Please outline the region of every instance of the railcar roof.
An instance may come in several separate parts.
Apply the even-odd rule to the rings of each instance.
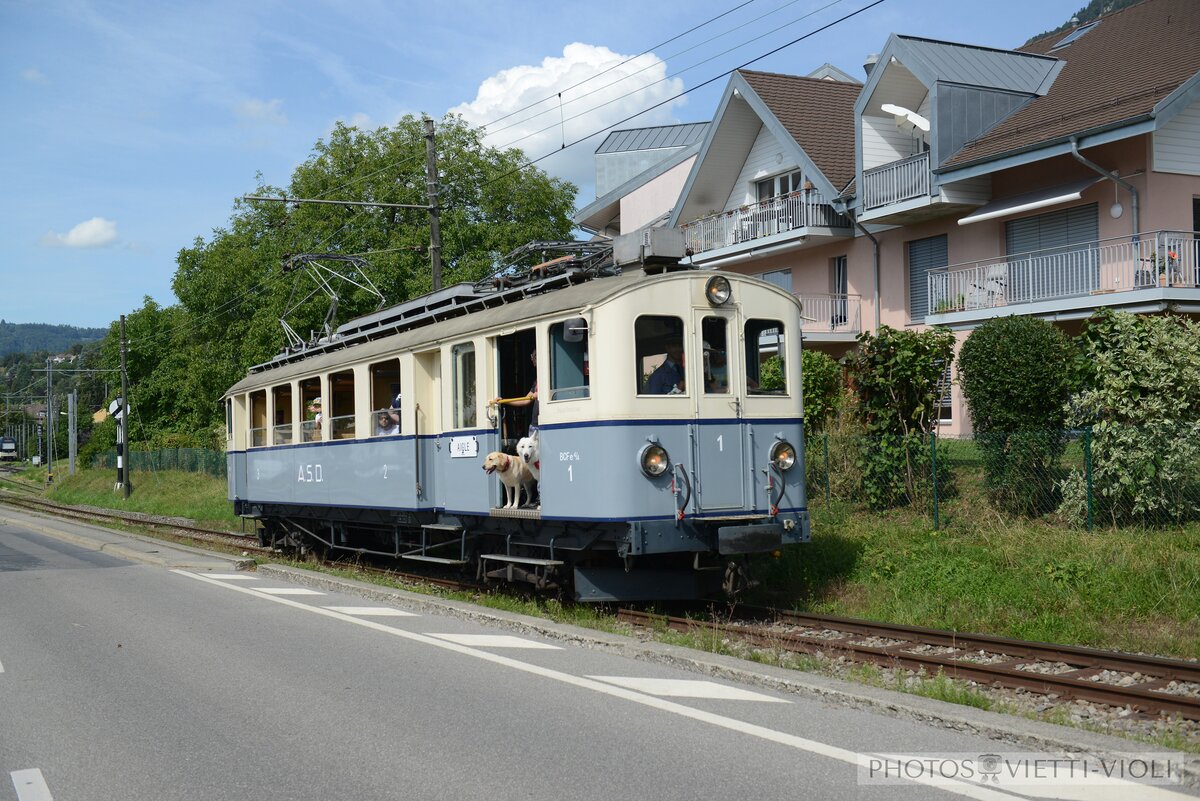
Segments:
[[[625,271],[617,276],[592,279],[583,283],[528,297],[493,308],[464,314],[417,328],[390,334],[381,334],[379,338],[325,351],[274,367],[269,366],[252,373],[229,389],[227,395],[329,370],[346,364],[397,351],[418,350],[477,332],[524,322],[531,322],[544,317],[601,303],[632,288],[661,281],[684,279],[697,275],[693,270],[650,275],[639,269]],[[740,277],[731,273],[726,276],[735,282]]]

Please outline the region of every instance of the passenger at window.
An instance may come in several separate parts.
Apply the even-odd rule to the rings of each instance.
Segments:
[[[724,350],[712,348],[708,342],[704,342],[704,346],[706,361],[706,392],[714,394],[724,394],[729,392],[728,365],[726,354]]]
[[[376,420],[376,436],[400,434],[400,413],[402,396],[398,393],[390,404],[390,408],[379,410]]]
[[[684,365],[684,349],[681,341],[674,341],[665,346],[666,358],[663,362],[651,375],[647,383],[647,393],[657,395],[680,394],[686,392]]]
[[[320,439],[323,437],[321,424],[322,418],[322,400],[319,396],[309,402],[307,415],[308,421],[305,426],[305,439],[309,441]]]

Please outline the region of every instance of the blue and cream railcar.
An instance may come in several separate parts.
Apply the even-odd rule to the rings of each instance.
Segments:
[[[17,440],[12,437],[6,436],[0,438],[0,461],[14,461],[18,459],[17,450]]]
[[[683,270],[649,274],[640,268],[577,283],[568,277],[555,289],[520,288],[485,294],[463,284],[343,326],[333,342],[256,367],[227,393],[229,493],[238,514],[259,520],[263,541],[468,565],[484,576],[571,588],[580,600],[684,598],[735,585],[749,554],[771,553],[808,539],[800,375],[801,308],[793,296],[765,282],[736,275]],[[501,482],[481,469],[490,451],[512,453],[519,437],[530,433],[529,407],[492,401],[524,396],[536,387],[540,478],[536,503],[506,510]]]

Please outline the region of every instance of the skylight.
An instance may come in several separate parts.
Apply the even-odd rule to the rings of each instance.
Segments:
[[[1100,21],[1096,21],[1078,28],[1059,41],[1051,48],[1050,53],[1069,45],[1090,31],[1098,25]]]

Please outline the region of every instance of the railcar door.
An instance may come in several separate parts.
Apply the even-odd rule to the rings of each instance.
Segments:
[[[697,354],[696,365],[689,373],[696,386],[692,395],[696,400],[696,419],[692,429],[696,501],[699,511],[716,513],[743,509],[745,505],[745,446],[742,428],[743,389],[735,366],[740,363],[737,314],[732,310],[704,309],[695,312],[695,342],[691,343],[690,352]]]

